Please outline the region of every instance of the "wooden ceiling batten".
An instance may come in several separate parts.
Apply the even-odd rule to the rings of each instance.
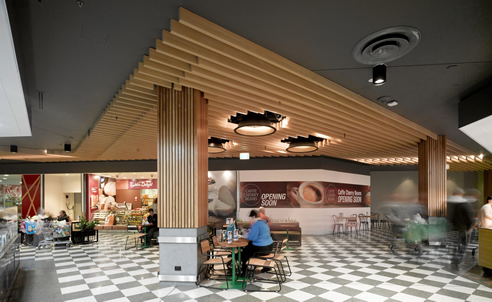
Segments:
[[[76,157],[69,160],[110,160],[155,159],[157,155],[157,92],[156,85],[181,91],[184,86],[202,91],[208,102],[208,135],[235,141],[237,145],[220,154],[209,154],[209,158],[237,157],[240,152],[249,152],[251,157],[284,157],[293,155],[285,151],[288,145],[280,142],[281,138],[321,134],[332,139],[332,143],[321,148],[308,156],[329,156],[353,160],[374,165],[389,165],[414,164],[418,162],[417,142],[428,137],[437,138],[436,134],[340,86],[321,76],[180,7],[180,20],[171,20],[171,32],[163,30],[162,39],[156,39],[155,49],[151,48],[129,77],[92,127],[90,136],[86,136],[73,153]],[[245,137],[234,133],[235,126],[226,122],[229,116],[250,111],[262,112],[266,110],[287,116],[289,123],[285,128],[279,127],[277,133],[264,137]],[[447,152],[454,156],[463,156],[448,161],[453,169],[482,169],[490,163],[478,159],[476,155],[460,146],[448,141]]]
[[[333,101],[338,102],[347,100],[359,106],[352,107],[353,111],[358,111],[362,113],[366,111],[373,112],[378,116],[384,119],[390,118],[398,128],[402,125],[407,126],[405,130],[413,132],[416,128],[421,135],[421,139],[425,139],[424,134],[432,137],[437,136],[427,129],[400,116],[388,110],[321,76],[288,60],[209,21],[180,7],[180,21],[171,20],[171,33],[206,48],[219,52],[223,55],[246,64],[277,77],[281,77],[293,84],[308,89],[322,97],[327,96],[333,97]],[[206,29],[199,27],[200,31],[184,24],[193,24],[195,21],[202,24],[207,23]],[[227,43],[220,41],[232,36],[236,36],[235,42]],[[278,62],[278,64],[271,64],[272,60]],[[221,40],[216,37],[220,35]]]

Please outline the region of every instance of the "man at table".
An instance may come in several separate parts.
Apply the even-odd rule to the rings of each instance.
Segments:
[[[147,218],[147,220],[148,224],[146,225],[147,229],[147,245],[150,245],[154,232],[158,231],[157,224],[157,214],[155,214],[153,209],[152,208],[148,210],[149,215]]]
[[[258,218],[259,218],[266,221],[267,222],[269,227],[271,227],[271,222],[269,218],[265,213],[265,209],[264,207],[260,207],[258,213]]]
[[[246,266],[247,261],[257,253],[261,253],[267,255],[272,251],[273,245],[273,241],[270,234],[270,228],[265,220],[258,217],[258,212],[255,210],[251,210],[250,217],[255,221],[248,236],[249,244],[244,249],[242,256],[242,269],[243,275],[246,271],[247,265]]]

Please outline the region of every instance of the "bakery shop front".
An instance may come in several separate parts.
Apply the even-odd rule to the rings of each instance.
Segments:
[[[86,187],[86,203],[87,207],[86,218],[89,220],[94,220],[98,221],[97,229],[102,230],[126,230],[128,225],[141,225],[148,215],[148,209],[153,208],[157,213],[157,200],[158,196],[157,185],[157,178],[155,172],[142,173],[98,173],[85,175]]]

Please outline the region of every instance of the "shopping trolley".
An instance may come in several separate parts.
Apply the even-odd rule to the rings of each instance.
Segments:
[[[45,247],[64,246],[68,249],[71,245],[70,237],[71,233],[70,225],[63,222],[53,221],[39,221],[37,228],[38,236],[40,236],[40,240],[38,244],[38,249],[41,249],[41,247]]]
[[[415,253],[419,255],[423,253],[424,249],[424,242],[428,241],[428,228],[427,224],[421,223],[415,220],[408,221],[404,221],[393,219],[390,221],[393,237],[390,242],[390,246],[389,247],[391,252],[398,254],[396,250],[403,248],[409,249],[415,251]]]

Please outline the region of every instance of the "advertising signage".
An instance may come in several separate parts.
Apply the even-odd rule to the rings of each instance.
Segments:
[[[284,181],[280,182],[240,182],[240,208],[256,208],[260,207],[279,208],[317,208],[340,207],[370,207],[370,186],[318,181],[305,181],[301,182]]]

